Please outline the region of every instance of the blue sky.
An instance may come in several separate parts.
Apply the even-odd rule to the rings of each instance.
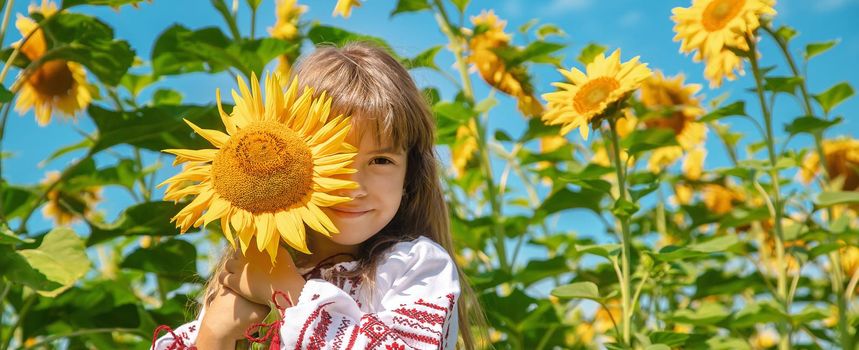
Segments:
[[[748,101],[747,110],[756,117],[760,114],[752,95],[743,91],[753,85],[749,75],[718,90],[710,90],[702,76],[703,66],[678,52],[679,44],[672,41],[671,8],[689,5],[689,1],[569,0],[541,1],[508,0],[504,1],[472,1],[467,10],[466,20],[484,9],[494,8],[497,14],[508,21],[507,32],[513,32],[521,25],[533,18],[560,26],[567,33],[566,37],[551,39],[571,44],[564,52],[564,65],[580,67],[573,60],[590,41],[602,44],[612,49],[621,48],[625,60],[637,55],[652,68],[661,70],[670,76],[684,71],[689,82],[705,85],[701,93],[709,99],[730,92],[730,99],[742,98]],[[859,71],[855,67],[859,53],[859,27],[850,24],[859,14],[859,0],[783,1],[777,3],[776,25],[789,24],[801,33],[791,44],[793,52],[800,52],[807,43],[836,39],[841,41],[834,49],[814,59],[808,66],[810,91],[818,93],[839,82],[846,81],[859,88]],[[2,149],[13,156],[3,160],[3,176],[13,184],[32,184],[40,180],[48,170],[60,170],[82,154],[74,153],[45,164],[39,163],[60,147],[78,142],[81,138],[74,128],[89,132],[95,129],[87,117],[81,115],[76,123],[55,120],[47,127],[38,127],[31,112],[22,117],[13,112],[9,119]],[[316,21],[384,38],[403,56],[412,56],[431,46],[443,44],[445,40],[431,15],[426,12],[388,17],[396,3],[392,1],[369,0],[360,8],[355,8],[350,19],[330,16],[335,0],[302,2],[310,5],[310,11],[303,17],[305,21]],[[153,42],[163,30],[177,22],[189,28],[224,25],[208,0],[156,0],[151,4],[142,4],[139,10],[127,7],[117,11],[108,8],[82,7],[75,10],[96,15],[115,28],[116,37],[128,40],[141,58],[148,62]],[[186,102],[204,104],[213,103],[215,89],[229,90],[235,86],[231,78],[226,75],[192,74],[164,79],[142,92],[144,98],[160,87],[168,87],[182,91]],[[515,112],[515,103],[502,96],[501,104],[492,111],[490,122],[492,128],[501,128],[516,136],[523,130],[526,121]],[[826,136],[848,135],[859,138],[859,123],[855,115],[859,109],[859,100],[853,98],[835,109],[834,114],[845,116],[845,122]],[[132,202],[126,193],[116,189],[107,189],[99,208],[111,219]],[[455,92],[449,83],[430,71],[419,70],[412,72],[419,86],[438,86],[444,97],[451,98]],[[783,98],[775,110],[777,135],[782,135],[782,123],[801,114],[795,101]],[[536,85],[541,93],[551,91],[550,83],[560,79],[560,74],[547,65],[534,68]],[[274,22],[274,1],[264,0],[258,17],[256,33],[262,36]],[[717,139],[711,135],[708,140],[708,168],[727,165],[727,160]],[[779,65],[781,74],[785,74],[783,59],[770,42],[766,40],[761,47],[764,65]],[[572,223],[571,229],[587,232],[600,232],[600,228],[592,224],[574,224],[589,222],[587,214],[571,213],[562,220]],[[36,231],[48,229],[52,224],[37,214],[30,220],[30,229]],[[438,66],[453,71],[451,54],[443,49],[437,60]],[[247,34],[250,21],[248,8],[241,7],[239,27]],[[744,121],[728,120],[736,130],[753,133],[753,129]],[[488,95],[488,88],[475,77],[477,98]],[[6,44],[19,39],[20,35],[11,25],[5,40]],[[114,157],[104,154],[95,159],[103,167],[114,162]],[[163,180],[177,171],[167,164],[158,177]],[[15,12],[25,12],[27,1],[16,1]],[[802,146],[808,144],[808,139],[799,138],[791,145]],[[153,153],[145,153],[145,160],[152,163],[158,156]],[[582,142],[575,132],[569,135],[571,142]],[[10,86],[15,74],[10,74],[4,85]],[[117,152],[128,155],[129,148],[120,147]],[[80,233],[86,232],[85,226],[77,225]],[[747,138],[759,138],[750,134]]]

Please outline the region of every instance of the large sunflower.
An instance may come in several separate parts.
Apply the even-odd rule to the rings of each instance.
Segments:
[[[198,181],[198,184],[180,189],[168,188],[163,199],[177,201],[188,195],[197,196],[173,218],[181,232],[220,219],[222,229],[229,242],[234,245],[233,231],[237,232],[242,252],[246,251],[255,236],[258,249],[266,251],[274,262],[281,237],[289,245],[302,252],[309,253],[305,239],[305,224],[314,231],[327,235],[338,233],[338,229],[320,208],[346,202],[351,199],[331,194],[336,190],[355,188],[358,184],[334,177],[355,172],[349,167],[357,149],[345,142],[350,126],[350,117],[329,118],[331,98],[324,95],[313,99],[313,89],[308,88],[299,96],[297,92],[297,80],[293,80],[284,94],[277,74],[265,78],[266,99],[264,104],[256,75],[252,77],[250,90],[243,79],[237,78],[241,94],[232,92],[236,104],[230,116],[223,111],[219,91],[216,96],[221,118],[227,133],[200,128],[186,120],[193,130],[217,148],[200,150],[168,149],[163,151],[177,156],[174,165],[194,161],[193,166],[168,179],[158,186],[186,181]]]
[[[648,166],[651,171],[658,172],[663,168],[672,164],[683,155],[684,151],[690,151],[701,146],[706,138],[706,125],[695,121],[706,112],[700,107],[701,100],[694,95],[702,88],[697,84],[684,84],[684,78],[682,74],[667,79],[661,72],[657,72],[641,85],[641,103],[655,113],[642,120],[646,128],[660,128],[672,130],[676,136],[679,146],[669,146],[656,149],[651,156]]]
[[[692,6],[688,8],[677,7],[672,10],[672,19],[676,24],[674,28],[675,34],[674,41],[681,41],[680,52],[689,53],[696,51],[692,60],[697,61],[706,60],[705,76],[713,87],[719,87],[724,78],[731,80],[736,78],[734,71],[739,71],[742,75],[742,60],[727,48],[732,47],[747,51],[749,47],[743,35],[751,35],[760,24],[760,15],[773,15],[777,12],[773,8],[776,0],[693,0]]]
[[[610,104],[620,101],[636,88],[651,75],[651,71],[646,64],[638,62],[638,56],[624,63],[620,63],[620,50],[618,49],[607,58],[602,54],[596,56],[592,62],[587,65],[585,73],[573,67],[570,71],[561,69],[559,70],[570,82],[556,82],[552,84],[562,90],[545,94],[543,98],[548,101],[548,110],[542,117],[544,121],[551,125],[563,124],[562,135],[578,127],[583,138],[587,139],[589,132],[589,125],[592,120],[602,114]]]
[[[52,60],[43,63],[25,79],[21,82],[19,95],[14,108],[22,115],[34,107],[38,124],[43,127],[50,122],[54,109],[57,109],[65,115],[74,117],[77,112],[86,108],[92,99],[86,80],[86,74],[83,67],[78,63],[61,60]],[[20,46],[20,51],[31,61],[39,60],[47,51],[47,43],[43,32],[32,19],[19,14],[15,25],[24,38],[33,33],[27,41],[21,46],[20,41],[12,45],[16,47]],[[50,16],[57,12],[56,5],[48,1],[43,1],[41,6],[33,6],[29,7],[29,12],[39,12],[46,17]]]
[[[470,18],[475,28],[469,42],[470,55],[466,58],[478,71],[483,79],[490,85],[505,93],[510,95],[517,99],[517,108],[524,114],[528,116],[540,115],[543,111],[543,106],[536,97],[528,75],[526,67],[520,65],[510,66],[492,50],[509,47],[511,36],[503,31],[507,21],[500,20],[493,11],[483,11],[480,15]]]

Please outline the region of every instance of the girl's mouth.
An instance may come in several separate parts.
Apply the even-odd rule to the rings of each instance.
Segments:
[[[349,209],[341,209],[330,207],[331,211],[337,216],[343,218],[356,218],[362,216],[372,210]]]

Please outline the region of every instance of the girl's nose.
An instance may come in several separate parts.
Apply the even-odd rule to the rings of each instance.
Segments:
[[[345,189],[337,190],[334,194],[338,196],[347,197],[355,199],[367,196],[367,192],[362,180],[361,172],[360,170],[355,173],[351,174],[344,174],[336,177],[353,181],[359,185],[355,188],[351,189]]]

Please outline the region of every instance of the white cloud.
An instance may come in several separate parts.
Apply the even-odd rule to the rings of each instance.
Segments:
[[[626,13],[618,19],[620,27],[625,27],[627,28],[636,26],[640,23],[643,18],[643,13],[636,11],[631,11]]]
[[[820,12],[827,12],[835,10],[840,9],[848,5],[852,5],[857,3],[857,0],[818,0],[814,2],[814,9]]]
[[[522,4],[520,0],[509,0],[504,2],[503,7],[504,12],[510,16],[511,17],[515,16],[516,14],[520,14],[522,10]]]
[[[555,15],[562,14],[578,10],[582,10],[589,7],[593,2],[593,0],[552,0],[550,3],[544,6],[540,10],[540,12],[546,15]]]

